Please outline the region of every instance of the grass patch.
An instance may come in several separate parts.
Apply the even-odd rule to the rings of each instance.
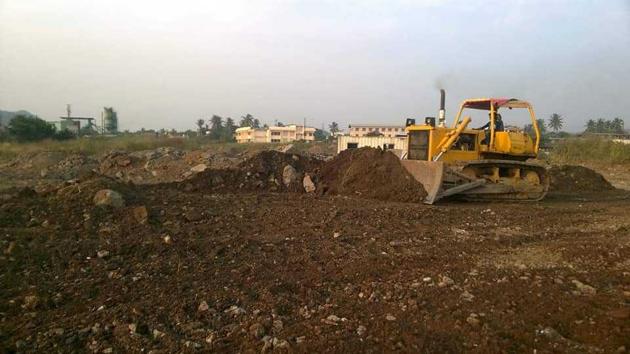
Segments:
[[[630,145],[599,138],[574,138],[572,139],[566,139],[558,142],[550,152],[550,160],[555,163],[564,164],[586,162],[602,162],[616,164],[630,163]]]

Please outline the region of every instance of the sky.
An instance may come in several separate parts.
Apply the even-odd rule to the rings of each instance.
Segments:
[[[343,128],[350,124],[404,124],[404,119],[437,115],[440,87],[447,91],[447,117],[451,119],[462,99],[478,97],[513,97],[530,101],[540,119],[557,112],[565,118],[565,131],[582,131],[587,119],[622,117],[630,127],[630,0],[371,0],[353,1],[331,0],[232,0],[228,1],[92,0],[0,0],[0,110],[25,109],[51,121],[64,114],[67,102],[71,104],[73,115],[99,117],[104,106],[113,106],[118,113],[121,129],[160,128],[195,129],[195,120],[216,115],[237,119],[248,113],[265,122],[301,123],[320,128],[335,120]],[[527,119],[525,115],[504,116],[507,125],[523,125]],[[482,125],[483,117],[474,117],[473,125]]]

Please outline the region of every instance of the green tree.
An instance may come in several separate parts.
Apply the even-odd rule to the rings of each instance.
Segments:
[[[237,127],[236,126],[233,119],[229,117],[226,120],[225,125],[223,130],[222,139],[224,141],[234,141],[234,134]]]
[[[317,141],[323,141],[327,139],[327,135],[329,135],[324,131],[320,129],[316,129],[316,130],[314,133],[314,139]]]
[[[548,121],[548,126],[555,132],[557,132],[562,128],[564,120],[562,116],[556,113],[553,113],[550,117]]]
[[[593,119],[589,119],[587,122],[586,127],[586,132],[596,132],[596,123]]]
[[[9,135],[19,141],[37,141],[52,137],[55,132],[55,127],[36,116],[32,116],[17,115],[9,124],[8,129]]]
[[[613,132],[619,134],[623,134],[625,133],[624,120],[618,117],[617,117],[613,119],[611,123],[611,127]]]
[[[606,121],[602,118],[598,118],[596,121],[596,128],[595,132],[598,133],[602,133],[606,132]]]
[[[194,123],[197,125],[198,129],[198,134],[200,135],[204,135],[205,132],[204,127],[205,121],[203,119],[199,119]]]
[[[247,114],[244,116],[242,116],[239,125],[241,127],[253,127],[254,123],[254,118],[251,114]]]
[[[216,140],[220,139],[223,133],[223,118],[217,115],[213,115],[210,120],[210,135],[212,139],[216,139]]]
[[[333,136],[340,131],[339,127],[337,123],[333,121],[329,126],[329,130],[330,132]]]
[[[277,122],[276,125],[278,127],[284,127],[285,125],[285,124],[281,122]]]

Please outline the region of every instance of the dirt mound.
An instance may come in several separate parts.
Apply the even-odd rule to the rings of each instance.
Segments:
[[[561,166],[553,166],[549,171],[551,179],[550,182],[550,192],[568,192],[572,193],[581,192],[586,192],[609,191],[615,189],[602,175],[591,169],[582,166],[565,165]]]
[[[306,173],[313,174],[324,163],[320,160],[299,155],[284,153],[277,151],[263,151],[240,163],[236,169],[208,169],[182,183],[185,189],[193,190],[210,190],[220,192],[253,191],[257,190],[266,191],[281,191],[304,192],[302,181]],[[284,180],[286,167],[291,166],[292,182],[287,185]]]
[[[342,152],[335,158],[326,163],[321,169],[318,175],[318,189],[321,194],[357,195],[368,198],[383,200],[411,202],[422,202],[427,194],[422,185],[418,182],[405,170],[400,161],[394,154],[379,149],[369,148],[362,148],[355,150],[346,150]]]

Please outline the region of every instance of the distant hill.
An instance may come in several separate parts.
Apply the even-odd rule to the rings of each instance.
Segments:
[[[35,116],[35,115],[27,111],[21,110],[13,112],[0,110],[0,126],[4,126],[4,127],[8,126],[10,122],[15,116],[22,115],[31,116]]]

